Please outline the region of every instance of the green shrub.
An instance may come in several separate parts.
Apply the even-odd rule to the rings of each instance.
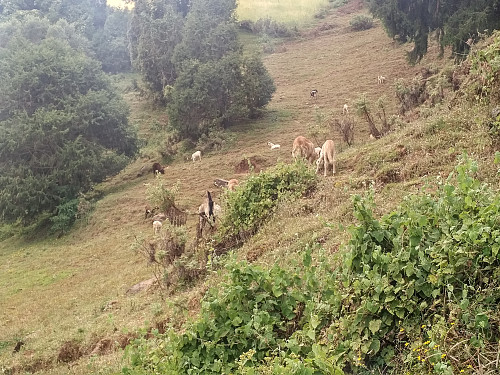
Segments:
[[[51,226],[51,232],[63,234],[67,232],[75,222],[77,216],[79,203],[79,199],[74,199],[61,204],[57,208],[56,215],[50,218]]]
[[[246,263],[229,262],[223,286],[212,288],[203,299],[200,317],[196,322],[187,325],[180,336],[171,330],[154,340],[137,339],[128,350],[132,366],[123,370],[125,375],[140,374],[242,374],[246,375],[264,373],[258,370],[273,370],[273,374],[311,374],[325,373],[336,375],[343,375],[322,346],[313,342],[330,319],[326,316],[332,311],[338,310],[340,299],[323,300],[318,292],[318,280],[324,280],[326,285],[333,285],[332,280],[335,276],[327,266],[325,259],[314,264],[311,255],[312,247],[305,250],[303,265],[287,270],[275,266],[268,270]],[[334,294],[329,287],[321,288],[327,297]]]
[[[234,191],[227,194],[225,213],[218,234],[221,242],[233,239],[241,240],[256,232],[257,230],[273,212],[276,206],[282,201],[299,197],[316,186],[317,178],[313,170],[301,161],[293,164],[279,164],[257,175],[253,175]]]
[[[407,198],[400,208],[378,220],[373,217],[371,199],[354,198],[355,214],[360,224],[352,229],[352,237],[347,247],[343,268],[344,303],[340,321],[334,325],[337,338],[346,352],[348,361],[355,365],[359,357],[366,365],[377,366],[394,365],[394,356],[404,343],[410,343],[415,335],[430,335],[423,328],[432,326],[434,322],[442,320],[453,325],[456,321],[467,330],[460,335],[467,336],[467,343],[479,348],[498,340],[498,334],[487,330],[490,325],[499,321],[498,314],[491,309],[500,302],[500,220],[500,197],[473,177],[477,166],[466,157],[444,184],[439,184],[435,195],[427,194]],[[419,357],[426,365],[461,368],[465,361],[464,357],[452,364],[443,352],[443,357]],[[441,340],[445,340],[446,336],[442,331]]]
[[[373,27],[373,18],[367,16],[361,15],[357,15],[350,21],[350,25],[351,27],[354,31],[358,31],[367,30]]]

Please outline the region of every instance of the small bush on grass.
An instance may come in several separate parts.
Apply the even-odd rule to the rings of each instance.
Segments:
[[[317,178],[313,170],[300,161],[293,164],[280,164],[246,180],[244,184],[233,192],[229,192],[226,198],[226,209],[217,236],[217,243],[223,246],[227,243],[236,244],[255,233],[258,229],[273,212],[276,206],[285,199],[293,199],[301,196],[315,187],[317,183]]]
[[[373,18],[367,16],[361,15],[357,15],[350,21],[350,25],[352,29],[352,30],[357,31],[367,30],[373,27]]]

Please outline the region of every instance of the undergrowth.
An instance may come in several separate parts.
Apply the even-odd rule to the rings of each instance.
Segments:
[[[351,239],[344,247],[343,258],[335,261],[318,245],[306,245],[301,263],[286,269],[276,266],[267,270],[252,264],[227,261],[225,282],[210,290],[204,298],[200,315],[196,321],[186,324],[181,334],[171,329],[153,339],[139,338],[128,349],[129,366],[123,369],[124,374],[328,374],[413,374],[472,374],[480,368],[487,374],[497,371],[500,316],[497,307],[500,297],[500,221],[500,195],[475,177],[477,172],[476,164],[464,156],[454,172],[445,181],[439,180],[435,186],[418,196],[406,198],[396,210],[377,220],[373,215],[373,193],[353,197],[354,213],[359,223],[350,229]]]

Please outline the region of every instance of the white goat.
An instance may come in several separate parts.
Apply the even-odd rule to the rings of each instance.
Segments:
[[[349,113],[349,109],[347,104],[344,104],[342,111],[342,114],[345,115]]]
[[[270,145],[271,150],[276,149],[280,149],[280,145],[279,144],[275,144],[271,142],[268,142],[269,147]]]
[[[157,220],[153,222],[153,224],[154,234],[156,235],[160,233],[162,226],[162,222]]]
[[[319,158],[321,151],[321,147],[315,147],[314,152],[315,150],[316,157]]]
[[[327,171],[330,165],[332,166],[332,175],[335,175],[336,171],[335,164],[335,146],[333,140],[328,140],[322,145],[320,156],[316,162],[317,166],[316,173],[318,173],[322,162],[323,163],[324,171],[324,176],[327,177]]]
[[[197,161],[195,160],[200,160],[201,162],[201,151],[197,150],[199,151],[194,152],[191,157],[193,162]]]
[[[383,76],[379,75],[378,78],[378,84],[382,84],[385,83],[386,78]]]

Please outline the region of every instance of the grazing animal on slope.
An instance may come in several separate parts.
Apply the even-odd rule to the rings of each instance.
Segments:
[[[191,157],[193,162],[195,162],[197,160],[201,161],[201,151],[197,150],[199,151],[194,152]]]
[[[215,223],[216,218],[214,208],[214,202],[209,191],[207,191],[207,198],[205,198],[204,202],[199,206],[198,210],[199,218],[199,222],[197,230],[197,235],[199,239],[202,234],[203,229],[207,221],[212,228]]]
[[[306,138],[302,136],[298,136],[293,142],[292,153],[292,157],[295,159],[302,157],[306,159],[311,163],[313,163],[315,158],[315,148],[313,143]]]
[[[239,185],[239,181],[236,179],[232,179],[228,181],[228,185],[227,186],[229,190],[234,191],[237,185]]]
[[[275,144],[271,142],[268,142],[269,147],[270,145],[271,150],[276,149],[280,149],[280,145],[279,144]]]
[[[155,174],[159,173],[164,174],[164,167],[159,163],[155,162],[153,165],[152,170],[154,174]]]
[[[335,164],[335,146],[333,140],[328,140],[322,145],[320,156],[316,162],[317,166],[316,171],[318,174],[321,164],[323,164],[324,170],[324,176],[326,177],[330,164],[332,167],[332,175],[335,175],[336,171]]]
[[[316,99],[318,95],[318,90],[314,89],[312,91],[311,89],[310,96]]]
[[[345,115],[349,113],[348,105],[346,104],[344,104],[342,112],[343,115]]]
[[[378,84],[382,84],[385,83],[386,78],[383,76],[379,75],[378,78]]]
[[[162,226],[162,222],[160,221],[153,221],[153,227],[155,236],[156,235],[160,233]]]

